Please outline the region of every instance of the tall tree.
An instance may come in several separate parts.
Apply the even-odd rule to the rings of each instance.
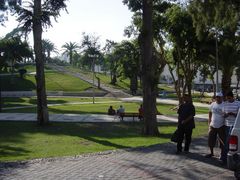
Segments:
[[[99,64],[98,65],[102,64],[103,55],[102,54],[100,48],[101,50],[101,47],[99,41],[99,37],[96,37],[96,36],[83,33],[82,35],[83,37],[81,44],[81,48],[83,56],[83,65],[87,66],[89,70],[90,69],[95,67],[95,64]]]
[[[191,1],[189,8],[192,15],[198,36],[201,38],[207,33],[215,33],[215,38],[218,45],[217,49],[219,54],[219,64],[222,71],[222,88],[223,94],[230,90],[231,80],[232,75],[235,67],[240,58],[240,55],[238,47],[240,40],[239,32],[240,28],[239,21],[240,23],[240,8],[239,1],[220,0],[218,1]]]
[[[77,53],[77,50],[81,47],[75,42],[66,42],[62,47],[64,51],[63,54],[66,54],[69,58],[69,62],[72,66],[73,64],[73,57],[74,53]]]
[[[182,75],[184,76],[183,93],[187,92],[190,96],[191,94],[192,86],[192,82],[197,72],[199,66],[199,62],[197,58],[197,51],[199,43],[198,38],[197,40],[195,29],[194,30],[192,19],[190,15],[186,10],[187,9],[182,8],[178,5],[173,5],[168,11],[166,14],[167,20],[168,18],[167,22],[166,29],[169,35],[169,38],[172,43],[173,49],[173,58],[175,62],[177,65],[177,71],[182,71]],[[178,75],[178,86],[180,82],[179,79],[179,73],[177,73]]]
[[[45,84],[44,63],[44,59],[42,47],[42,35],[43,27],[47,27],[51,26],[51,17],[57,18],[60,14],[60,10],[66,8],[65,0],[34,0],[27,6],[19,6],[17,11],[18,15],[18,19],[17,19],[25,32],[28,33],[33,30],[34,51],[35,55],[36,66],[37,98],[37,120],[40,125],[44,125],[48,123],[49,119],[47,103],[46,89]]]
[[[156,107],[156,98],[157,90],[158,78],[160,77],[156,77],[156,71],[157,63],[154,61],[157,60],[153,58],[153,23],[152,25],[153,19],[153,0],[143,0],[143,7],[142,5],[143,12],[142,16],[143,20],[142,31],[140,37],[142,44],[141,48],[142,58],[142,68],[143,98],[144,120],[144,124],[143,133],[146,135],[152,135],[154,136],[159,135],[159,131],[158,131],[156,115],[157,114]]]
[[[124,75],[124,77],[126,77],[130,79],[130,89],[133,95],[135,95],[138,88],[138,78],[140,75],[140,49],[138,45],[137,40],[133,41],[123,41],[117,45],[115,46],[114,55],[116,57],[118,57],[118,68],[119,74]]]
[[[104,58],[106,62],[105,65],[106,63],[109,67],[111,80],[110,81],[111,84],[115,85],[117,81],[117,58],[115,53],[114,55],[115,47],[116,47],[118,43],[115,42],[110,40],[106,40],[106,43],[104,49],[103,47],[104,53]]]

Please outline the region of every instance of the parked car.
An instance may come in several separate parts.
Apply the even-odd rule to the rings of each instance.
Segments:
[[[233,128],[231,134],[229,141],[229,150],[228,154],[227,161],[228,168],[234,171],[234,174],[236,178],[240,180],[240,110],[239,108],[238,114],[236,118],[236,120]]]

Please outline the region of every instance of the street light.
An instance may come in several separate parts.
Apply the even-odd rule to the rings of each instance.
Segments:
[[[216,92],[219,92],[219,77],[218,72],[219,68],[219,64],[218,49],[218,34],[216,29],[215,33],[216,37]]]

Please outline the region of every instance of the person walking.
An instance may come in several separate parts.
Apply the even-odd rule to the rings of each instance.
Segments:
[[[227,160],[227,154],[229,150],[229,145],[228,143],[231,132],[234,125],[237,114],[240,107],[240,103],[234,99],[234,97],[232,91],[229,91],[226,95],[226,102],[225,100],[223,110],[224,110],[225,126],[225,137],[226,135],[225,142],[224,153],[220,160],[222,160],[222,163],[225,164],[226,164]]]
[[[141,104],[138,110],[139,115],[138,116],[139,120],[142,121],[143,119],[143,105]]]
[[[184,94],[183,97],[183,104],[180,105],[178,111],[178,135],[177,146],[177,150],[176,154],[180,154],[182,151],[182,144],[185,136],[185,141],[184,152],[188,153],[191,142],[192,136],[192,131],[194,127],[195,129],[194,115],[195,117],[195,108],[192,102],[190,95]]]
[[[219,93],[216,93],[215,101],[212,102],[209,109],[209,116],[208,123],[209,127],[208,138],[208,145],[210,149],[210,154],[208,154],[204,157],[211,158],[213,155],[214,157],[214,148],[216,144],[217,136],[218,136],[220,144],[221,151],[220,160],[223,156],[224,151],[225,135],[224,114],[223,111],[223,95],[221,92],[217,92]]]

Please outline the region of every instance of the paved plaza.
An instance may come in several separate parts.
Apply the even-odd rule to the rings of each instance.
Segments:
[[[235,179],[234,178],[233,172],[228,170],[225,166],[221,165],[217,158],[208,159],[204,157],[208,151],[206,138],[200,138],[193,141],[189,154],[175,155],[176,145],[173,143],[169,143],[147,147],[122,150],[101,152],[102,153],[83,155],[84,156],[44,159],[33,160],[19,163],[0,163],[0,179],[3,180],[56,180],[60,179],[77,180],[146,180],[156,180],[161,179],[165,180],[182,179],[186,179],[193,180],[197,179],[220,180],[218,179],[227,180]]]

